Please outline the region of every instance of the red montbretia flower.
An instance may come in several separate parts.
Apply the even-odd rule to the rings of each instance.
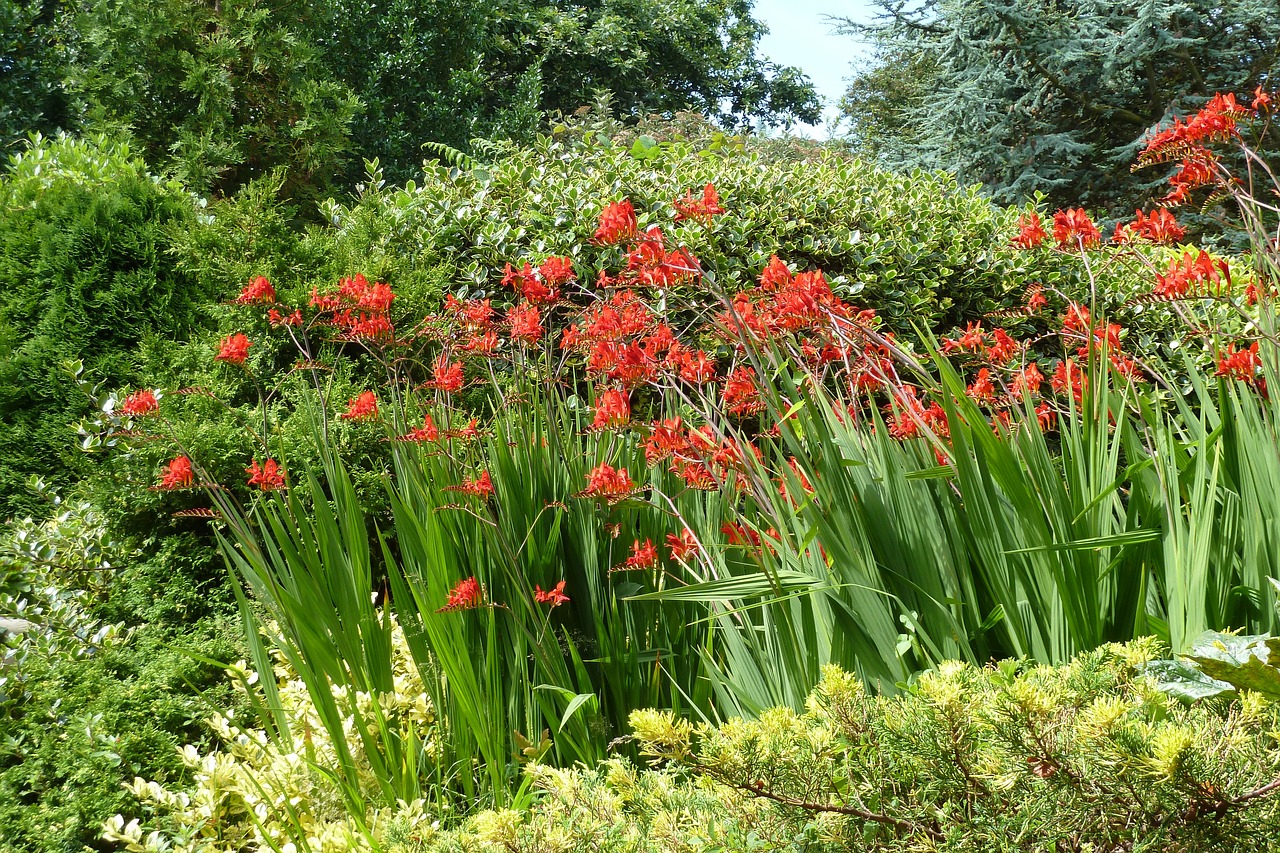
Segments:
[[[1070,393],[1077,403],[1082,402],[1083,394],[1086,384],[1086,378],[1078,364],[1072,359],[1068,359],[1058,362],[1051,380],[1051,386],[1054,392],[1060,394]]]
[[[1012,384],[1012,392],[1016,395],[1020,395],[1025,392],[1030,395],[1038,394],[1044,378],[1036,363],[1030,362],[1023,369],[1015,373]]]
[[[766,292],[774,292],[787,287],[791,284],[793,276],[787,264],[776,255],[772,255],[768,263],[763,269],[759,278],[761,289]]]
[[[616,244],[633,238],[638,230],[638,221],[632,203],[628,198],[623,200],[606,205],[599,217],[598,227],[593,236],[594,242],[603,245]]]
[[[1209,294],[1209,285],[1230,284],[1230,269],[1225,261],[1216,261],[1207,253],[1202,250],[1197,250],[1197,254],[1193,255],[1191,251],[1185,252],[1181,260],[1172,261],[1165,274],[1157,276],[1152,295],[1165,299],[1178,299],[1190,296],[1201,296]]]
[[[760,396],[760,392],[756,384],[756,374],[752,367],[740,366],[732,371],[726,379],[722,399],[725,410],[736,417],[746,417],[763,411],[765,404]]]
[[[955,339],[943,338],[943,351],[947,353],[956,352],[978,352],[983,350],[986,344],[986,337],[980,323],[974,322],[968,324],[963,334]]]
[[[194,474],[191,460],[186,455],[176,457],[168,462],[162,472],[162,477],[158,488],[162,490],[171,490],[189,488],[194,486]]]
[[[1101,233],[1087,213],[1081,207],[1068,210],[1059,210],[1053,216],[1053,235],[1060,248],[1090,248],[1098,245],[1101,240]]]
[[[159,409],[159,402],[153,391],[149,389],[140,389],[127,397],[120,410],[123,415],[129,417],[139,417],[156,413]]]
[[[1248,382],[1253,381],[1261,364],[1261,360],[1259,356],[1259,345],[1256,340],[1249,347],[1236,350],[1233,345],[1228,345],[1226,350],[1219,358],[1215,375],[1223,376]]]
[[[1117,224],[1114,242],[1120,243],[1129,242],[1135,239],[1141,239],[1156,243],[1175,243],[1185,238],[1186,231],[1166,208],[1156,208],[1149,215],[1136,209],[1134,222],[1124,224]]]
[[[990,403],[994,401],[995,395],[995,388],[990,376],[990,369],[981,367],[974,380],[966,389],[966,395],[978,403]]]
[[[247,359],[249,347],[253,345],[243,333],[236,333],[221,340],[219,352],[214,359],[237,365],[243,365]]]
[[[526,302],[511,308],[506,315],[510,327],[509,334],[513,341],[532,344],[538,341],[544,333],[539,309],[536,305]]]
[[[347,412],[339,414],[339,418],[354,421],[363,421],[372,419],[377,417],[379,413],[377,397],[373,391],[363,391],[356,397],[349,400]]]
[[[277,299],[276,292],[268,279],[263,276],[257,276],[243,289],[235,301],[238,304],[274,304]]]
[[[704,187],[701,199],[694,198],[691,192],[687,192],[685,196],[674,200],[673,205],[676,210],[675,222],[687,219],[697,220],[709,225],[714,216],[725,212],[720,203],[720,197],[713,184],[709,183]]]
[[[572,258],[552,256],[547,258],[538,268],[539,275],[546,286],[554,288],[564,284],[576,278]]]
[[[268,458],[260,466],[257,460],[253,460],[250,467],[246,468],[245,472],[249,475],[247,484],[252,487],[256,487],[265,492],[283,489],[286,484],[286,473],[276,460]]]
[[[692,556],[697,553],[699,546],[695,536],[689,528],[684,528],[679,535],[675,534],[667,534],[666,541],[671,559],[683,562],[688,560]]]
[[[1040,246],[1048,235],[1044,228],[1040,215],[1035,212],[1019,217],[1017,224],[1019,231],[1018,235],[1011,241],[1012,245],[1019,248],[1030,249]]]
[[[615,428],[626,425],[630,421],[631,412],[628,395],[625,391],[616,389],[606,389],[597,400],[594,419],[590,429],[597,430]]]
[[[446,487],[450,491],[455,491],[481,498],[486,499],[494,493],[494,487],[489,472],[486,470],[474,478],[465,479],[461,485]]]
[[[1029,313],[1034,313],[1044,308],[1047,304],[1047,300],[1043,295],[1041,285],[1030,285],[1027,290],[1026,295],[1025,310]]]
[[[629,570],[655,568],[658,564],[659,557],[657,549],[651,539],[646,539],[643,544],[636,538],[631,548],[632,552],[622,567]]]
[[[628,472],[625,468],[615,468],[606,463],[602,463],[594,468],[587,476],[587,489],[577,495],[581,497],[602,498],[613,500],[617,500],[627,496],[635,489]]]
[[[424,422],[423,426],[414,429],[404,435],[399,437],[399,440],[413,442],[437,442],[440,438],[440,431],[429,414],[424,417]]]
[[[273,327],[294,326],[300,326],[303,322],[303,318],[300,310],[294,310],[291,314],[283,315],[275,308],[268,309],[268,321]]]
[[[539,585],[535,585],[534,596],[534,601],[539,604],[546,604],[552,609],[563,604],[567,603],[571,600],[564,592],[566,585],[566,581],[562,580],[549,590],[543,591]]]
[[[461,362],[451,362],[442,354],[435,364],[433,372],[433,380],[428,384],[438,390],[448,393],[458,392],[463,386],[463,366]]]
[[[472,576],[458,582],[448,594],[445,605],[439,609],[437,613],[452,612],[462,610],[476,609],[482,606],[484,602],[484,595],[483,590],[476,578]]]

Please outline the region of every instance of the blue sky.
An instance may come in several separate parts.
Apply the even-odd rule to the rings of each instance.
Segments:
[[[871,0],[754,0],[754,17],[768,26],[771,31],[761,40],[759,52],[780,64],[797,66],[809,76],[826,102],[825,117],[835,116],[837,102],[844,90],[844,79],[850,75],[852,62],[865,54],[866,48],[850,36],[834,35],[828,17],[847,17],[859,22],[870,22],[876,8]],[[800,128],[807,135],[826,137],[826,131],[822,128]]]

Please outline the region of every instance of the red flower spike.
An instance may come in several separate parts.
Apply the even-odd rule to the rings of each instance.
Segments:
[[[1060,248],[1089,248],[1097,246],[1101,239],[1101,233],[1086,212],[1081,208],[1075,208],[1066,211],[1060,210],[1055,213],[1053,235]]]
[[[759,280],[762,289],[766,292],[773,292],[788,287],[792,281],[792,274],[786,263],[781,260],[777,255],[772,255],[768,263],[762,271]]]
[[[460,486],[446,487],[451,491],[455,491],[481,498],[486,499],[494,493],[494,486],[489,473],[486,469],[477,477],[464,480]]]
[[[732,415],[739,417],[745,417],[757,414],[765,408],[765,403],[761,400],[754,369],[746,366],[738,366],[726,379],[722,400],[725,410]]]
[[[373,391],[363,391],[356,397],[349,400],[348,408],[346,412],[339,415],[340,419],[345,419],[353,421],[363,421],[372,419],[377,417],[379,413],[377,397]]]
[[[440,431],[429,414],[424,417],[424,422],[423,426],[415,429],[404,435],[399,437],[401,441],[420,442],[435,442],[439,440],[440,436]]]
[[[700,221],[708,225],[712,222],[713,217],[724,212],[718,193],[713,184],[709,183],[704,187],[701,199],[695,199],[689,191],[685,196],[674,200],[673,205],[676,210],[675,221],[690,219]]]
[[[1258,369],[1261,365],[1258,342],[1254,341],[1249,347],[1236,350],[1233,345],[1228,345],[1227,349],[1219,358],[1215,375],[1250,382],[1254,380]]]
[[[268,309],[268,320],[271,326],[275,327],[290,326],[301,326],[303,322],[303,318],[300,310],[294,310],[291,314],[283,315],[275,308]]]
[[[249,476],[247,484],[252,487],[257,487],[265,492],[283,489],[286,483],[285,472],[276,460],[269,458],[260,466],[257,460],[253,460],[250,467],[244,470]]]
[[[594,419],[590,429],[596,430],[616,428],[626,425],[630,421],[631,412],[628,395],[625,391],[614,389],[608,389],[603,392],[597,401]]]
[[[678,561],[685,562],[691,557],[698,552],[699,547],[693,532],[688,528],[684,528],[680,534],[667,534],[666,541],[671,559]]]
[[[623,568],[630,570],[655,568],[658,564],[659,557],[657,549],[651,539],[646,539],[643,545],[638,539],[633,542],[631,555],[625,562]]]
[[[576,278],[573,267],[573,262],[571,258],[553,256],[548,258],[539,266],[538,271],[544,285],[551,288],[555,288]]]
[[[638,230],[638,223],[632,203],[628,198],[623,200],[606,205],[599,217],[598,227],[593,236],[594,242],[603,245],[616,244],[633,238]]]
[[[121,414],[128,417],[140,417],[156,413],[159,409],[159,403],[153,391],[149,389],[141,389],[128,396],[121,407]]]
[[[537,342],[545,332],[541,322],[540,312],[536,305],[529,303],[523,303],[510,309],[507,315],[507,320],[510,326],[510,336],[513,341],[530,344]]]
[[[242,291],[234,302],[241,305],[252,304],[272,304],[276,302],[276,292],[270,282],[264,276],[256,276]]]
[[[178,456],[168,462],[162,472],[162,478],[158,488],[162,490],[171,490],[189,488],[194,487],[194,474],[191,461],[187,456]]]
[[[433,371],[433,379],[428,385],[446,393],[453,393],[459,391],[463,386],[463,366],[461,362],[451,362],[442,354],[437,361]]]
[[[1042,288],[1038,285],[1030,285],[1027,291],[1025,309],[1028,313],[1034,313],[1044,308],[1047,304],[1047,300],[1042,293]]]
[[[979,403],[990,403],[994,401],[995,395],[995,388],[990,377],[990,369],[981,367],[974,380],[966,389],[967,396]]]
[[[534,597],[534,601],[539,604],[546,604],[552,609],[570,601],[570,598],[563,593],[566,586],[566,580],[561,580],[552,588],[544,592],[539,585],[535,585]]]
[[[243,365],[247,359],[249,349],[252,344],[243,333],[236,333],[221,340],[220,349],[214,360],[224,361],[231,364]]]
[[[1062,394],[1069,392],[1078,404],[1082,402],[1086,379],[1077,363],[1071,359],[1058,362],[1051,380],[1051,387],[1055,393]]]
[[[438,613],[452,612],[479,608],[484,602],[484,595],[483,590],[476,578],[472,576],[457,583],[449,593],[445,605],[439,609]]]
[[[1012,390],[1015,395],[1020,395],[1025,392],[1030,395],[1037,395],[1045,378],[1036,364],[1032,362],[1015,374],[1012,384]]]
[[[1025,249],[1032,249],[1041,245],[1047,236],[1039,213],[1033,213],[1019,217],[1017,224],[1020,233],[1011,241],[1013,246]]]
[[[633,491],[634,486],[626,469],[616,469],[605,462],[593,469],[587,476],[587,488],[578,496],[615,500],[625,497]]]

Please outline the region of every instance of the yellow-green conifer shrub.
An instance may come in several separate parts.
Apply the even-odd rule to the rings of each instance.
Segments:
[[[635,740],[649,767],[616,757],[594,767],[556,768],[534,763],[525,770],[535,794],[530,808],[483,812],[454,823],[419,802],[373,817],[365,831],[342,813],[342,802],[259,733],[239,732],[226,756],[191,756],[201,763],[196,791],[170,794],[138,781],[135,792],[178,815],[179,832],[148,838],[148,828],[117,816],[106,831],[133,851],[176,850],[385,850],[397,853],[553,853],[583,850],[634,853],[681,851],[877,851],[904,853],[1019,851],[1264,851],[1280,845],[1280,707],[1249,693],[1187,705],[1161,692],[1141,669],[1161,651],[1153,640],[1102,647],[1059,667],[1005,662],[984,668],[950,663],[923,674],[897,696],[874,696],[852,674],[830,667],[802,713],[776,708],[755,719],[693,726],[667,711],[637,711],[632,718]],[[305,719],[306,692],[288,691],[291,719]],[[287,821],[277,816],[290,810],[306,819]]]

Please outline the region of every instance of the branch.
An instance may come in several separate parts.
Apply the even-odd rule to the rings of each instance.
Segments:
[[[1010,16],[996,9],[995,15],[1009,27],[1015,44],[1033,70],[1069,100],[1075,103],[1088,113],[1101,116],[1117,116],[1146,129],[1151,123],[1148,119],[1125,107],[1101,106],[1084,97],[1076,87],[1072,87],[1040,62],[1023,43],[1021,34]]]
[[[936,841],[944,836],[934,827],[922,826],[911,821],[871,811],[863,808],[811,802],[774,793],[765,789],[762,782],[758,782],[754,785],[744,784],[724,779],[706,766],[695,763],[692,769],[724,785],[788,806],[812,812],[842,814],[894,827],[905,832],[923,832]]]

